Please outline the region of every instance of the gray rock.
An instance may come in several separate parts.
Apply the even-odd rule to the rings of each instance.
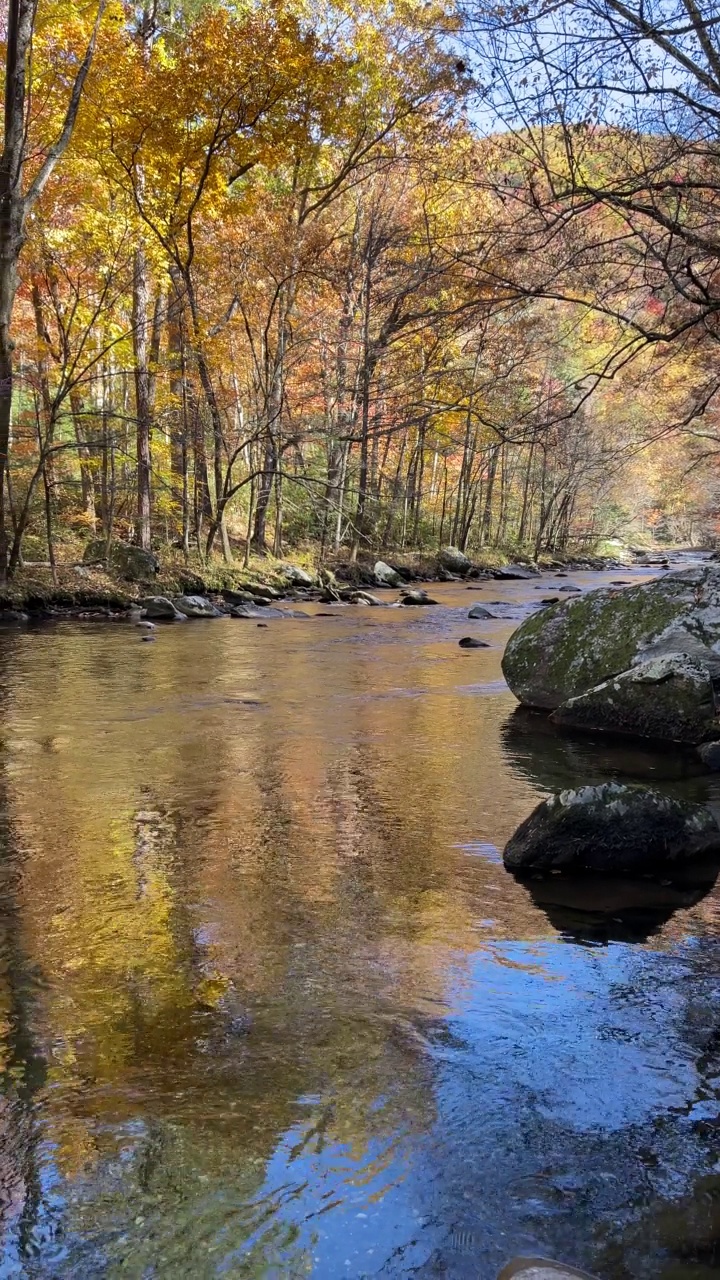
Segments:
[[[438,603],[435,599],[431,598],[425,590],[421,589],[413,589],[411,590],[405,590],[402,594],[400,601],[401,605],[406,606],[422,606],[435,605]]]
[[[172,600],[162,596],[151,596],[141,601],[141,605],[145,612],[145,616],[150,620],[173,621],[186,621],[186,616],[176,608]]]
[[[365,605],[376,607],[381,606],[383,602],[370,593],[360,590],[355,590],[349,592],[346,598],[343,594],[342,599],[347,598],[349,603]]]
[[[562,593],[581,593],[582,589],[578,586],[571,584],[564,584],[557,588],[558,591]]]
[[[242,605],[246,604],[264,606],[271,602],[246,590],[223,589],[221,594],[227,603],[233,605]]]
[[[608,587],[593,591],[527,618],[510,638],[503,660],[503,671],[509,687],[524,705],[552,710],[639,663],[666,653],[684,653],[720,666],[720,568],[712,565],[669,573],[666,577],[618,591]]]
[[[383,587],[400,588],[403,584],[403,580],[399,574],[389,565],[379,559],[374,566],[374,577],[377,584]]]
[[[468,618],[474,620],[492,619],[495,615],[482,605],[478,604],[471,608],[468,614]]]
[[[106,542],[102,540],[92,540],[86,546],[83,558],[85,562],[107,561],[108,565],[122,577],[130,581],[152,581],[159,569],[159,562],[153,553],[145,551],[138,547],[118,541],[111,543],[109,555],[106,555]]]
[[[282,599],[282,592],[265,584],[245,583],[241,586],[241,590],[259,600],[265,600],[270,601]]]
[[[582,872],[644,873],[662,869],[700,854],[720,849],[720,828],[710,810],[704,806],[687,804],[650,789],[634,787],[613,782],[560,792],[541,803],[519,827],[505,847],[503,858],[507,869],[520,872],[562,870]]]
[[[221,611],[203,596],[197,595],[174,597],[173,603],[178,612],[189,618],[215,618],[223,616]]]
[[[316,584],[316,579],[306,571],[298,566],[288,564],[283,566],[283,575],[292,585],[312,587]]]
[[[441,568],[458,575],[462,576],[468,573],[472,568],[472,562],[466,554],[453,546],[448,546],[440,550],[438,557],[438,562]]]
[[[720,741],[702,743],[697,749],[697,754],[704,765],[713,772],[720,771]]]
[[[564,1264],[541,1258],[533,1257],[518,1257],[509,1261],[499,1274],[497,1280],[596,1280],[588,1273]]]
[[[663,741],[695,745],[720,730],[713,691],[713,666],[703,660],[681,653],[671,653],[641,662],[623,673],[564,703],[551,714],[552,721],[562,727],[621,734]]]
[[[492,576],[496,579],[501,580],[523,580],[532,578],[540,575],[540,569],[534,565],[529,566],[523,565],[509,565],[493,570]]]
[[[458,642],[459,647],[464,648],[483,648],[490,647],[487,642],[471,637],[463,637]]]
[[[298,618],[306,618],[310,616],[299,610],[284,610],[269,606],[259,609],[249,604],[238,604],[230,607],[229,612],[231,617],[240,619],[265,620],[269,618],[277,619]]]

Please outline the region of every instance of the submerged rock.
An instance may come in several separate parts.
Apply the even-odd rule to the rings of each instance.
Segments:
[[[713,691],[713,664],[682,653],[672,653],[648,660],[574,698],[569,699],[552,713],[551,718],[559,726],[623,734],[652,739],[694,745],[720,730]]]
[[[503,661],[503,673],[512,691],[524,705],[552,710],[649,658],[669,653],[682,653],[720,664],[720,570],[713,565],[670,573],[663,578],[621,590],[601,588],[544,610],[525,620],[509,640]]]
[[[596,1280],[588,1273],[564,1264],[541,1258],[531,1257],[519,1257],[510,1261],[498,1275],[498,1280],[574,1280]]]
[[[145,616],[150,620],[173,621],[187,621],[186,616],[178,610],[171,599],[161,596],[151,596],[141,601],[141,605],[145,612]]]
[[[374,567],[374,577],[377,584],[384,587],[398,588],[403,585],[403,579],[391,566],[378,559]]]
[[[702,806],[687,804],[650,789],[634,787],[613,782],[560,792],[541,803],[519,827],[505,847],[503,858],[506,868],[519,872],[565,870],[576,872],[649,872],[703,853],[720,850],[720,828],[710,810]]]
[[[471,637],[463,637],[458,641],[459,647],[466,648],[483,648],[490,647],[488,642]]]
[[[178,612],[189,618],[215,618],[223,616],[221,611],[203,596],[197,595],[175,597],[173,603]]]
[[[466,575],[472,568],[472,562],[466,554],[454,546],[447,546],[438,553],[438,562],[440,567],[454,574],[461,576]]]

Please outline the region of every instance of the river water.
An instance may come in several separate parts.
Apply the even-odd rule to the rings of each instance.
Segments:
[[[549,1253],[613,1280],[703,1280],[720,1267],[720,913],[714,866],[680,884],[517,884],[501,867],[502,845],[547,790],[619,775],[652,779],[680,794],[720,798],[680,757],[556,738],[535,718],[519,715],[499,670],[502,646],[536,592],[537,581],[432,587],[440,608],[336,608],[333,616],[254,623],[226,620],[162,629],[148,645],[131,625],[70,624],[3,636],[0,645],[0,1208],[2,1277],[318,1277],[441,1277],[490,1280],[513,1253]],[[508,601],[503,621],[467,622],[470,603]],[[571,575],[584,588],[638,573]],[[471,633],[491,642],[486,650],[460,650],[456,640]]]

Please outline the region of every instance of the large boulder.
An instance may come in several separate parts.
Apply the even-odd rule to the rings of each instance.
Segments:
[[[171,599],[161,596],[154,596],[143,599],[140,603],[146,618],[151,620],[170,621],[187,621],[186,616],[178,610]]]
[[[472,568],[472,562],[464,553],[454,546],[447,546],[438,553],[438,562],[440,567],[452,573],[462,576],[467,574]]]
[[[374,576],[376,584],[382,587],[395,588],[401,588],[404,584],[403,579],[398,572],[385,562],[379,560],[375,563],[374,570]]]
[[[671,653],[642,662],[626,671],[563,703],[550,715],[553,722],[564,727],[629,735],[664,741],[696,745],[718,731],[713,684],[713,669],[710,663],[683,653]]]
[[[560,792],[541,803],[519,827],[506,846],[503,857],[506,868],[516,872],[547,872],[551,871],[637,873],[652,872],[701,854],[720,849],[720,828],[710,810],[704,806],[687,804],[656,791],[613,782]]]
[[[159,571],[159,562],[152,552],[146,551],[133,545],[118,541],[112,542],[108,553],[105,540],[91,540],[85,547],[83,559],[86,563],[103,561],[121,577],[129,581],[143,582],[152,580]]]
[[[298,566],[290,564],[283,565],[283,575],[290,584],[301,587],[312,587],[316,585],[316,579],[305,570]]]
[[[525,620],[508,642],[503,661],[503,672],[510,688],[524,705],[553,710],[570,699],[576,698],[640,662],[669,653],[682,653],[715,664],[720,659],[720,567],[703,566],[667,574],[661,579],[622,589],[603,588],[547,608]]]
[[[176,609],[187,618],[215,618],[223,616],[222,612],[202,595],[188,595],[174,598],[173,603]]]

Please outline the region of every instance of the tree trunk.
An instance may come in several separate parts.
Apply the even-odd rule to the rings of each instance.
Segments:
[[[11,326],[18,281],[18,262],[23,245],[26,215],[42,191],[71,139],[85,82],[93,57],[97,35],[106,0],[99,0],[96,18],[90,40],[78,68],[59,135],[48,148],[27,192],[23,188],[26,135],[26,82],[37,0],[8,0],[7,13],[3,150],[0,156],[0,581],[6,580],[8,567],[8,536],[5,503],[6,476],[8,472],[13,396],[13,344]]]
[[[141,245],[135,250],[133,269],[132,313],[136,412],[136,458],[137,462],[136,523],[136,543],[145,551],[151,550],[151,458],[150,447],[151,425],[151,389],[148,359],[148,295],[147,264],[144,250]]]

